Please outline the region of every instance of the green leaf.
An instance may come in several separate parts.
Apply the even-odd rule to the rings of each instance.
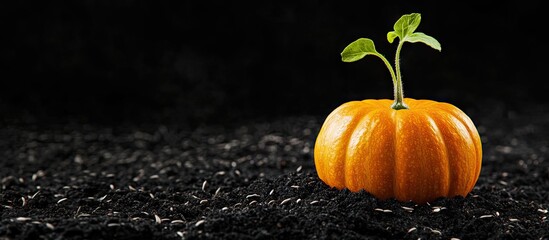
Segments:
[[[376,51],[375,46],[372,40],[367,38],[361,38],[349,44],[341,53],[342,61],[345,62],[353,62],[361,59],[367,55],[381,55]]]
[[[425,34],[420,32],[416,32],[408,36],[403,40],[405,41],[414,43],[416,42],[420,42],[424,43],[433,48],[439,51],[441,51],[441,46],[439,42],[434,38]]]
[[[416,30],[420,23],[421,19],[421,14],[417,13],[410,13],[412,14],[407,14],[402,16],[394,25],[394,31],[395,33],[401,40],[410,35]],[[391,42],[393,41],[388,41]]]
[[[390,42],[388,43],[393,43],[393,42],[396,37],[398,37],[398,35],[393,31],[389,32],[387,34],[387,40]]]

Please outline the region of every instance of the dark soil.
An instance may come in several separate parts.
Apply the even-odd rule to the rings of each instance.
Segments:
[[[464,198],[440,199],[425,205],[377,200],[365,192],[356,193],[331,189],[317,178],[313,158],[314,140],[325,116],[297,116],[266,120],[242,121],[228,125],[208,125],[195,128],[184,128],[174,124],[122,124],[112,125],[71,123],[67,124],[42,124],[11,121],[0,128],[0,217],[0,239],[293,239],[549,239],[549,115],[543,106],[514,110],[490,102],[488,110],[464,109],[475,122],[483,139],[484,158],[481,175],[472,193]]]

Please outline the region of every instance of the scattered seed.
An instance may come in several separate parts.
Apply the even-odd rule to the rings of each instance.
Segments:
[[[195,223],[195,227],[197,227],[201,225],[206,221],[204,220],[200,220]]]
[[[26,197],[21,197],[22,201],[22,206],[24,207],[27,203],[26,199],[24,198]]]
[[[292,198],[286,198],[288,199],[285,199],[279,204],[282,205],[290,201]]]
[[[120,223],[110,223],[106,225],[109,227],[117,227],[121,225]]]
[[[492,215],[483,215],[479,217],[480,219],[485,218],[490,218],[495,216]]]
[[[412,212],[413,212],[414,209],[409,207],[402,206],[401,209],[402,207],[405,211]]]
[[[173,220],[169,223],[174,224],[182,224],[185,222],[182,220]]]
[[[13,209],[13,207],[8,205],[2,205],[4,208],[9,209]]]
[[[133,186],[129,185],[128,187],[130,191],[136,191],[136,190]]]
[[[514,222],[520,221],[519,220],[514,218],[510,218],[509,221]]]
[[[377,208],[376,208],[373,210],[382,212],[387,213],[392,213],[392,210]]]
[[[249,194],[251,195],[247,195],[246,198],[247,199],[251,198],[260,197],[260,195],[258,194]]]
[[[242,175],[241,174],[239,170],[238,169],[233,172],[238,176]]]
[[[232,207],[235,208],[238,206],[242,205],[242,203],[237,203]]]
[[[433,208],[433,210],[431,211],[436,213],[441,211],[442,210],[446,209],[446,207],[436,206],[431,208]]]
[[[59,200],[58,199],[57,204],[58,204],[62,202],[67,200],[67,198],[63,198]]]
[[[208,200],[202,200],[198,203],[200,204],[204,204],[208,203]]]
[[[33,195],[28,198],[30,199],[34,199],[40,192],[41,191],[37,191],[37,192],[33,194]]]
[[[266,204],[270,205],[275,203],[275,200],[271,200]]]
[[[439,235],[442,235],[442,232],[439,230],[434,229],[430,229],[431,232]]]
[[[271,189],[270,193],[269,191],[269,195],[272,195],[274,193],[274,189]]]
[[[176,232],[176,233],[179,237],[183,238],[184,237],[184,233],[179,231]]]
[[[160,177],[157,175],[153,175],[148,178],[150,179],[157,179]]]
[[[411,228],[406,232],[409,233],[417,230],[417,228],[413,227]]]
[[[18,217],[14,220],[21,222],[25,221],[29,221],[32,219],[28,217]]]
[[[155,221],[157,224],[161,224],[162,220],[161,219],[156,213],[154,216],[155,217]]]
[[[207,185],[207,181],[204,181],[202,185],[202,191],[206,192],[205,191]]]
[[[258,201],[254,200],[250,202],[249,205],[256,204],[257,202]]]
[[[88,217],[92,216],[89,214],[83,213],[79,215],[77,216],[79,217]]]
[[[129,220],[136,221],[142,219],[139,217],[134,217]]]
[[[108,178],[116,177],[115,176],[115,174],[111,173],[110,173],[105,176]]]
[[[228,207],[224,207],[220,210],[224,211],[228,210]]]
[[[220,192],[221,188],[219,186],[215,192],[213,197],[216,197]]]
[[[300,166],[296,169],[296,172],[299,172],[297,173],[301,172],[302,168],[302,166]]]
[[[547,209],[537,209],[537,211],[545,214],[549,212],[548,211]]]
[[[458,238],[452,238],[449,240],[461,240]]]
[[[500,213],[496,211],[495,215],[498,216],[500,216]]]
[[[149,193],[149,196],[152,198],[150,199],[155,199],[155,196],[151,193]]]
[[[107,196],[108,195],[104,195],[104,196],[97,199],[98,201],[102,202]]]
[[[74,215],[75,217],[78,216],[79,212],[80,214],[81,206],[79,206],[75,214]]]
[[[313,201],[312,202],[311,200],[310,205],[314,205],[319,203],[319,201],[315,200]]]
[[[200,199],[200,198],[194,195],[192,195],[190,196],[196,199]]]
[[[215,175],[224,175],[227,173],[224,171],[218,171],[220,172],[216,172]]]
[[[54,230],[55,228],[53,224],[49,223],[45,223],[46,227],[51,230]]]
[[[295,185],[292,185],[291,188],[299,189],[299,186]]]
[[[115,190],[115,188],[113,184],[110,184],[109,186],[111,190]]]

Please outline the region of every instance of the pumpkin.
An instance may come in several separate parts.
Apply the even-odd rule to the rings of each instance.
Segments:
[[[409,110],[396,110],[391,108],[392,100],[368,100],[347,102],[336,109],[328,116],[319,133],[315,144],[314,153],[315,164],[318,175],[327,185],[340,189],[347,188],[351,191],[365,190],[381,199],[395,198],[401,201],[411,200],[420,203],[428,202],[440,197],[466,196],[473,188],[480,174],[482,154],[480,137],[473,123],[465,113],[453,105],[429,100],[418,100],[406,98]]]
[[[395,31],[390,32],[387,36],[390,43],[396,38],[400,39],[395,58],[396,73],[385,57],[377,52],[371,39],[362,38],[352,43],[341,52],[343,62],[353,62],[369,55],[380,57],[386,64],[392,76],[394,85],[394,99],[352,101],[342,104],[328,115],[319,132],[314,147],[314,160],[317,173],[320,179],[332,188],[347,189],[354,192],[365,190],[380,199],[394,198],[400,201],[412,201],[418,203],[426,203],[441,197],[465,196],[472,191],[480,174],[482,162],[482,147],[480,137],[472,120],[462,111],[452,104],[428,100],[419,100],[403,97],[399,60],[400,50],[404,42],[422,42],[440,51],[440,43],[433,38],[422,33],[414,33],[420,21],[420,15],[416,13],[402,16],[394,26]]]

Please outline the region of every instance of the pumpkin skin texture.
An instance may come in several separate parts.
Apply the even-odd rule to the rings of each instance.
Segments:
[[[365,190],[380,199],[394,198],[400,201],[412,201],[418,203],[430,202],[440,197],[466,196],[473,188],[480,174],[482,159],[482,149],[481,142],[477,129],[469,117],[459,109],[451,104],[427,100],[419,100],[404,98],[410,109],[395,110],[390,107],[394,100],[368,100],[347,102],[335,109],[325,120],[316,139],[314,150],[314,161],[319,178],[331,187],[342,189],[346,188],[354,192]]]

